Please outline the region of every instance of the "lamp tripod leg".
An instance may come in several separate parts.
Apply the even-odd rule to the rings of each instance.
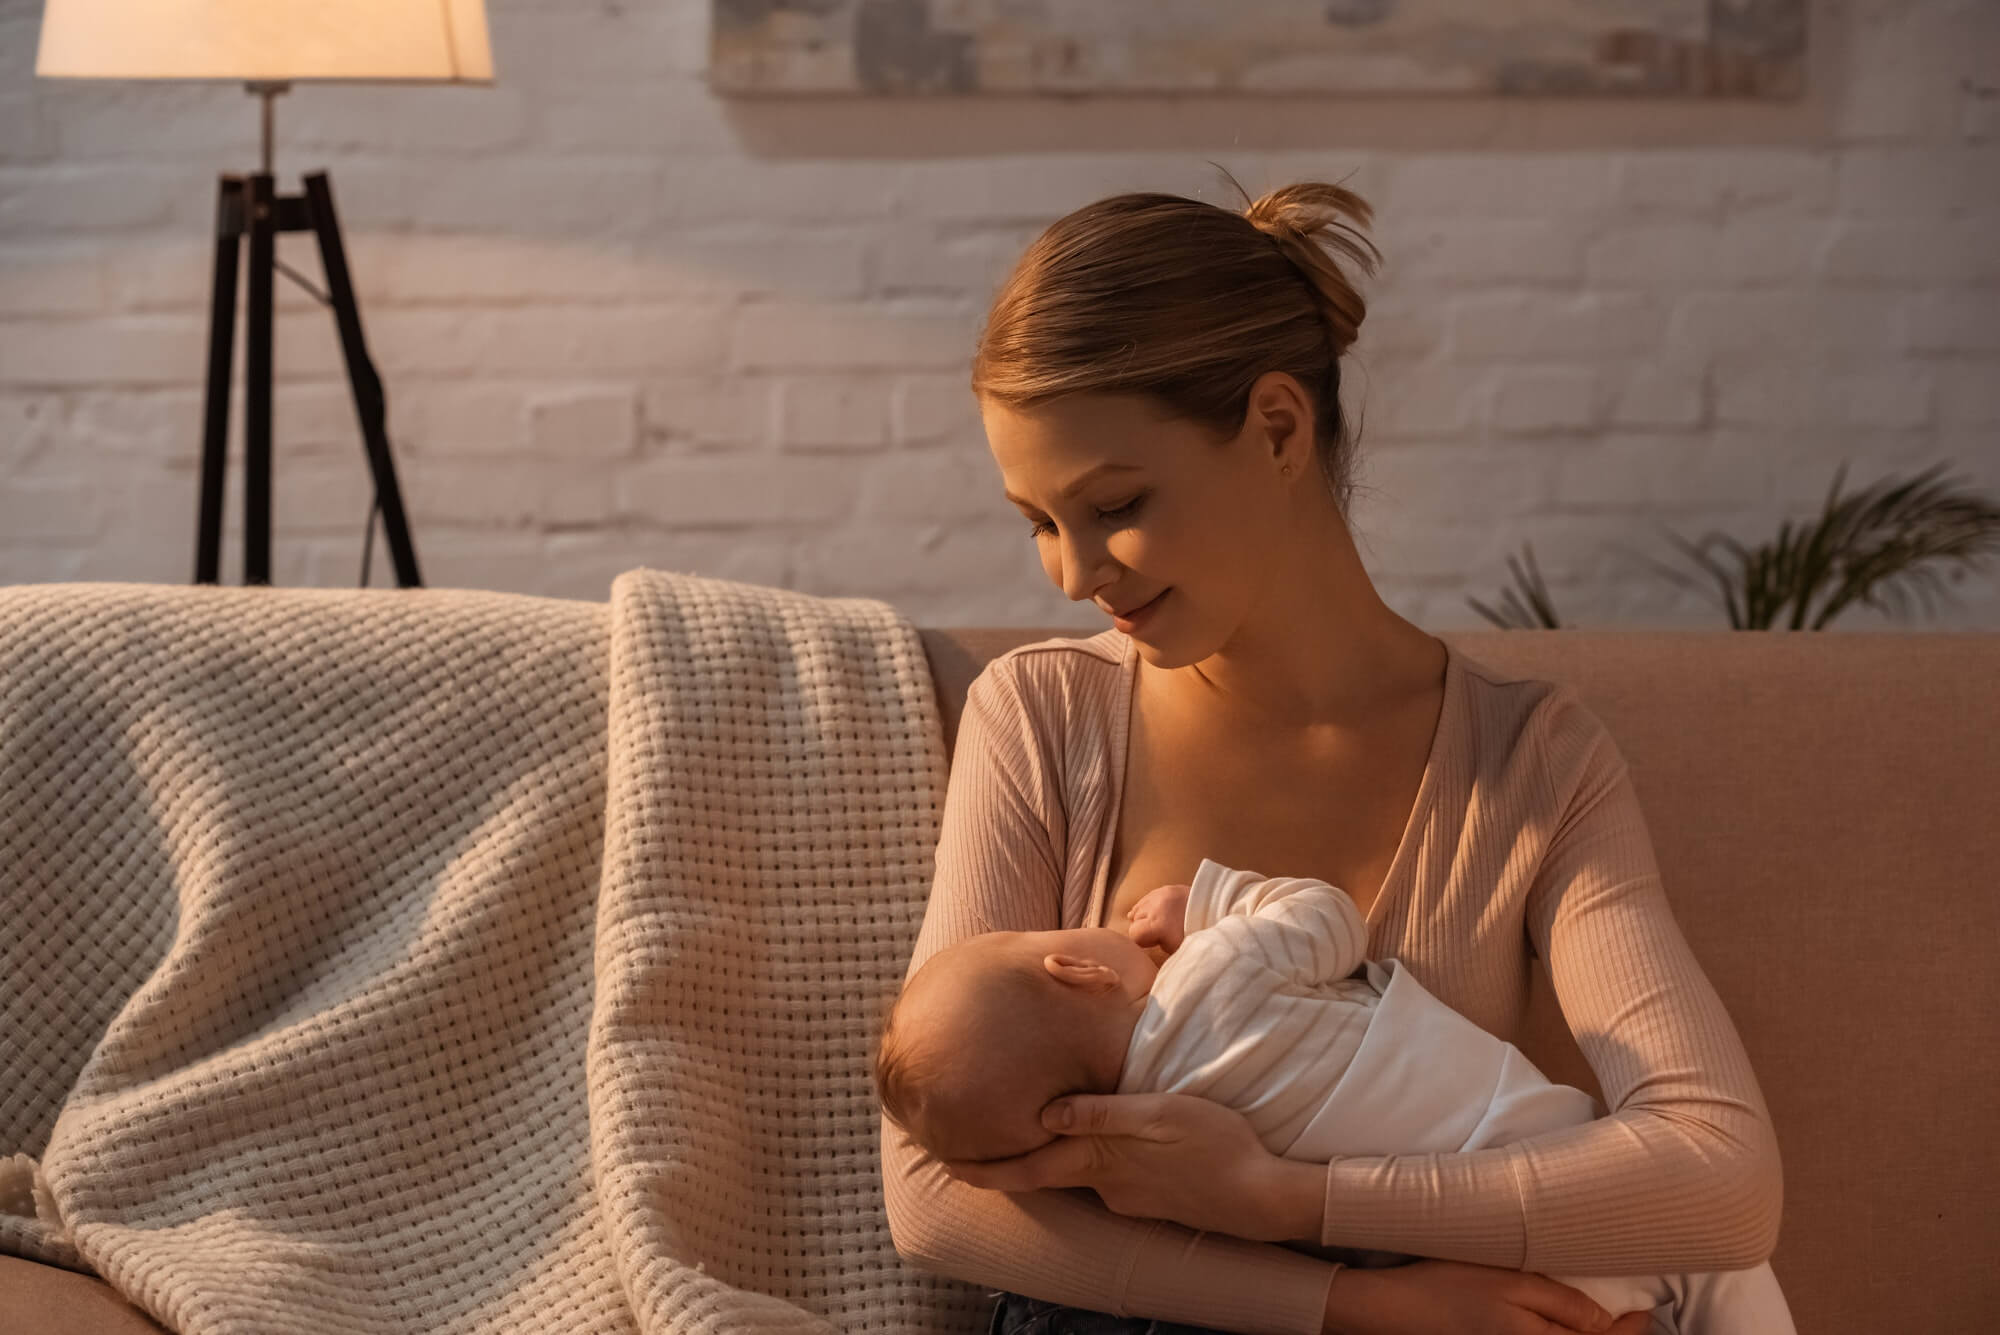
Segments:
[[[386,536],[399,587],[420,587],[422,583],[386,432],[386,403],[382,386],[366,347],[327,174],[320,171],[303,176],[308,216],[318,239],[330,299],[335,315]]]
[[[204,408],[205,423],[200,482],[194,583],[219,583],[220,544],[239,261],[239,240],[244,228],[244,181],[239,177],[224,175],[219,180],[207,379]]]
[[[273,352],[273,309],[275,274],[276,200],[273,178],[261,172],[249,178],[248,263],[246,319],[245,546],[243,581],[244,585],[269,585],[271,560]]]

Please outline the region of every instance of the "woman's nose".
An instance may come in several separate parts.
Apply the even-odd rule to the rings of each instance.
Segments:
[[[1097,589],[1105,585],[1112,562],[1103,544],[1082,544],[1072,537],[1065,536],[1062,547],[1062,586],[1065,594],[1072,602],[1091,599]]]

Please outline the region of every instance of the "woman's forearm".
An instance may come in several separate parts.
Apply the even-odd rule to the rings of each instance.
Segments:
[[[926,1270],[1063,1304],[1202,1326],[1279,1335],[1317,1335],[1334,1265],[1312,1256],[1215,1232],[1197,1232],[1163,1221],[1117,1216],[1089,1195],[1058,1188],[1016,1193],[975,1188],[952,1180],[892,1124],[885,1121],[883,1145],[885,1204],[895,1246],[904,1259]]]
[[[1773,1147],[1757,1137],[1758,1122],[1745,1117],[1738,1141],[1664,1117],[1627,1112],[1505,1147],[1457,1154],[1424,1154],[1337,1160],[1326,1168],[1322,1244],[1377,1248],[1502,1267],[1584,1275],[1747,1268],[1769,1259],[1782,1200]]]
[[[1326,1165],[1274,1157],[1264,1169],[1268,1179],[1261,1190],[1255,1191],[1255,1198],[1267,1203],[1269,1226],[1263,1236],[1276,1240],[1304,1242],[1320,1246],[1325,1214],[1328,1169]]]

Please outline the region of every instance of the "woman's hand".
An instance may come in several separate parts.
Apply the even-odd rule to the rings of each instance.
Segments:
[[[1539,1274],[1443,1260],[1421,1260],[1408,1265],[1384,1269],[1344,1269],[1336,1277],[1329,1292],[1325,1326],[1326,1335],[1430,1335],[1434,1332],[1472,1335],[1647,1335],[1652,1313],[1643,1310],[1613,1318],[1582,1292]]]
[[[1242,1115],[1220,1104],[1188,1094],[1076,1096],[1054,1101],[1043,1111],[1044,1128],[1059,1133],[1058,1140],[1022,1156],[986,1162],[948,1161],[944,1166],[953,1177],[978,1187],[1017,1192],[1053,1187],[1091,1187],[1112,1211],[1127,1216],[1170,1220],[1192,1228],[1264,1242],[1317,1238],[1323,1205],[1325,1167],[1271,1155]]]

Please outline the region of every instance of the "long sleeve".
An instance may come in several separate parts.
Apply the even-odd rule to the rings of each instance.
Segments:
[[[974,1188],[949,1179],[935,1159],[885,1117],[881,1128],[886,1211],[898,1253],[916,1265],[976,1283],[1078,1307],[1248,1332],[1319,1332],[1334,1265],[1284,1248],[1115,1215],[1088,1192],[1046,1191],[1012,1194]],[[989,666],[970,689],[945,802],[932,892],[910,970],[946,945],[982,931],[1055,929],[1060,923],[1065,810],[1059,777],[1012,676],[1015,661],[1004,658]]]
[[[1766,1260],[1774,1248],[1783,1192],[1775,1133],[1740,1039],[1672,917],[1626,763],[1603,725],[1564,687],[1554,691],[1536,724],[1551,809],[1560,813],[1525,896],[1525,928],[1534,947],[1547,961],[1561,1008],[1607,1098],[1608,1117],[1503,1147],[1460,1154],[1350,1158],[1329,1165],[1323,1238],[1329,1244],[1368,1245],[1498,1265],[1582,1275],[1745,1268]]]
[[[1345,979],[1364,963],[1367,940],[1366,923],[1349,895],[1321,880],[1295,877],[1260,878],[1253,872],[1229,869],[1204,858],[1191,884],[1184,921],[1186,933],[1213,932],[1234,953],[1250,956],[1287,981],[1303,987],[1316,987]]]

